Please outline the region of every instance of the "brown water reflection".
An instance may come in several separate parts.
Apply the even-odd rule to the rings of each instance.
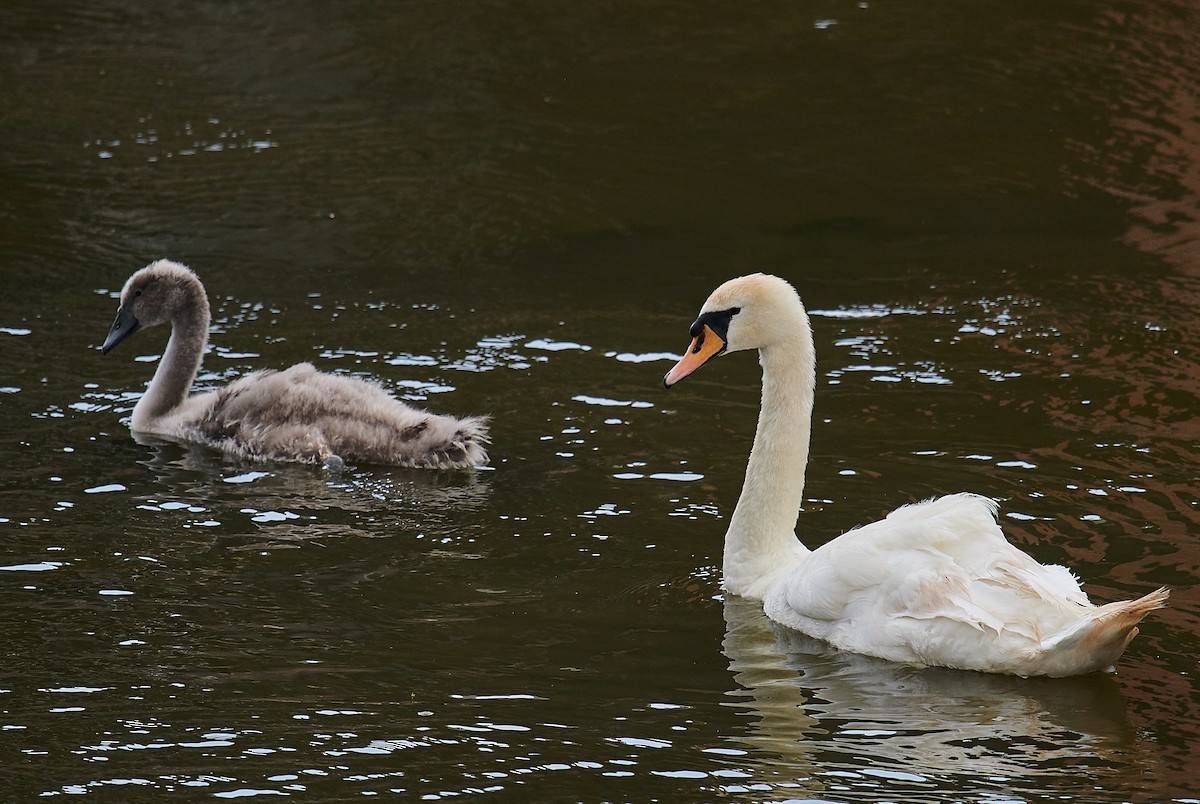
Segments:
[[[1077,87],[1105,110],[1110,134],[1098,142],[1074,140],[1069,144],[1084,155],[1083,172],[1075,177],[1129,202],[1133,222],[1125,236],[1129,243],[1170,263],[1194,276],[1200,255],[1200,220],[1195,199],[1200,198],[1200,105],[1195,92],[1195,77],[1200,67],[1200,35],[1186,20],[1191,8],[1185,3],[1154,3],[1131,8],[1115,7],[1098,10],[1089,50],[1113,60],[1114,85],[1102,87],[1083,85]]]

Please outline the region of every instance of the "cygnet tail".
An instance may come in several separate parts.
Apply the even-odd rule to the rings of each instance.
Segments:
[[[490,441],[487,418],[472,416],[460,418],[449,416],[435,416],[431,415],[397,433],[393,445],[395,451],[390,462],[399,465],[406,465],[426,468],[455,469],[475,467],[488,463],[486,446]]]
[[[467,468],[486,464],[490,460],[485,446],[491,441],[486,417],[471,416],[460,419],[447,456],[463,455],[459,460],[449,462],[452,468]]]
[[[1077,624],[1044,642],[1042,646],[1046,653],[1046,675],[1057,676],[1072,675],[1105,670],[1111,667],[1138,633],[1138,624],[1151,612],[1166,606],[1169,595],[1168,589],[1164,587],[1135,600],[1110,603],[1092,610]]]

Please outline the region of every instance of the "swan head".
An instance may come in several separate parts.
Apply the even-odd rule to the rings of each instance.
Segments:
[[[102,353],[106,354],[120,342],[141,328],[155,326],[172,321],[179,312],[195,304],[196,289],[202,287],[198,278],[192,270],[181,264],[170,260],[158,260],[131,275],[121,291],[119,309],[115,320],[101,348]]]
[[[664,387],[669,388],[717,356],[728,352],[768,348],[793,337],[797,327],[797,318],[805,315],[797,291],[786,280],[770,275],[757,273],[729,280],[714,290],[702,307],[690,331],[692,340],[683,357],[664,377]]]

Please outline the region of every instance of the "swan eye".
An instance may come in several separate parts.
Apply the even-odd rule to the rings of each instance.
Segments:
[[[732,317],[741,311],[741,307],[732,307],[724,310],[704,312],[696,320],[691,327],[690,334],[694,339],[698,339],[696,346],[699,347],[703,342],[705,325],[710,328],[725,342],[728,338],[728,330]]]
[[[732,317],[741,311],[741,307],[732,307],[724,310],[705,312],[700,315],[691,326],[689,335],[693,338],[700,338],[702,343],[704,328],[707,324],[724,339],[726,335]]]

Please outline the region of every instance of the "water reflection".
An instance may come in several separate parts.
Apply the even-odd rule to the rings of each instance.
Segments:
[[[239,521],[249,516],[250,528],[267,540],[247,545],[246,549],[301,543],[355,534],[370,537],[381,519],[390,522],[392,527],[419,533],[452,532],[460,514],[478,510],[490,497],[489,471],[433,472],[374,466],[333,471],[304,466],[234,462],[200,445],[176,442],[148,434],[133,433],[135,443],[150,450],[150,456],[136,462],[151,471],[154,481],[139,485],[138,508],[171,517],[185,528],[219,528],[235,516]]]
[[[1101,142],[1092,137],[1067,140],[1089,170],[1078,178],[1128,203],[1133,217],[1125,239],[1140,250],[1159,255],[1194,275],[1196,250],[1200,243],[1200,217],[1196,213],[1195,199],[1200,193],[1200,117],[1196,116],[1195,77],[1200,69],[1200,37],[1195,26],[1180,21],[1190,9],[1187,3],[1164,2],[1144,5],[1134,13],[1122,6],[1097,10],[1090,34],[1075,56],[1090,61],[1099,47],[1112,63],[1113,74],[1105,81],[1081,83],[1073,89],[1101,107],[1110,130]]]
[[[731,694],[747,700],[731,705],[749,708],[757,721],[732,741],[753,749],[760,758],[760,778],[810,776],[822,791],[888,788],[925,789],[950,783],[960,790],[996,788],[1035,791],[1076,776],[1073,784],[1119,784],[1122,777],[1154,773],[1155,757],[1139,748],[1121,690],[1113,676],[1099,674],[1071,679],[1026,679],[932,668],[920,670],[880,660],[836,651],[824,643],[769,622],[755,602],[729,596],[724,605],[727,632],[723,645],[735,678],[743,688]]]

